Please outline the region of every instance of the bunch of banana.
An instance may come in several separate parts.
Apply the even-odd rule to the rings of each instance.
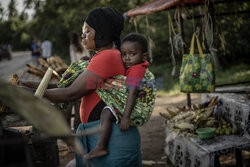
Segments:
[[[228,135],[235,134],[236,132],[236,130],[232,127],[230,123],[228,123],[222,118],[220,118],[220,124],[217,128],[215,132],[216,135]]]

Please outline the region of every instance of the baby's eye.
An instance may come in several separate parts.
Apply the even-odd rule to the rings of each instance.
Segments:
[[[121,52],[121,56],[124,57],[126,54],[123,52]]]
[[[135,56],[137,54],[135,53],[130,53],[131,56]]]

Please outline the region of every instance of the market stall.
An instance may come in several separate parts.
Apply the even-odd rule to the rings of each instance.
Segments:
[[[194,105],[190,108],[186,107],[182,107],[177,110],[169,109],[167,113],[164,112],[160,114],[166,119],[166,144],[165,151],[172,163],[179,166],[219,166],[219,156],[229,153],[235,152],[236,156],[236,166],[242,166],[242,158],[241,151],[250,149],[249,124],[249,116],[250,109],[249,104],[250,102],[248,96],[243,94],[220,94],[208,94],[203,96],[203,103],[198,105]],[[213,130],[210,132],[199,132],[202,128],[208,130]],[[215,103],[213,99],[217,99]]]
[[[242,150],[246,150],[250,148],[249,127],[249,116],[250,108],[249,93],[248,89],[233,90],[217,89],[215,90],[216,94],[211,91],[203,91],[210,94],[203,94],[202,99],[203,103],[199,105],[191,104],[190,93],[197,92],[190,89],[187,95],[187,106],[183,107],[178,107],[174,109],[168,109],[161,114],[166,120],[166,143],[165,152],[172,163],[176,166],[219,166],[219,156],[225,154],[232,152],[235,152],[236,156],[236,166],[242,166]],[[213,3],[208,3],[211,1],[195,0],[186,0],[181,1],[175,0],[153,0],[153,1],[136,8],[129,10],[124,14],[128,17],[133,17],[139,15],[146,15],[165,10],[176,8],[178,12],[177,20],[182,42],[184,44],[183,21],[182,8],[185,7],[204,5],[209,6],[207,11],[202,15],[193,16],[190,18],[186,17],[185,19],[195,19],[209,16],[211,20],[217,15],[224,15],[233,14],[233,12],[223,13],[214,13],[212,4],[229,3],[234,1],[213,1]],[[200,128],[204,128],[213,129],[211,137],[203,138],[198,135]],[[181,52],[183,56],[187,48],[182,44]],[[209,46],[209,51],[213,54],[214,49],[211,42]],[[211,105],[211,101],[216,98],[216,104]],[[238,11],[238,13],[246,13],[246,11]],[[203,55],[203,53],[199,51],[199,55]],[[181,69],[181,75],[185,70]],[[202,87],[196,85],[197,89]],[[193,77],[197,77],[196,76],[193,72]],[[189,62],[194,61],[189,59]],[[204,57],[200,59],[205,59],[205,55]],[[192,55],[195,57],[198,55]]]

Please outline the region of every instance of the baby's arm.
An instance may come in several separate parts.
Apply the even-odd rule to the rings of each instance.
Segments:
[[[129,129],[130,121],[130,117],[132,110],[134,107],[136,101],[137,95],[138,90],[137,87],[133,86],[129,86],[128,93],[128,95],[125,109],[122,119],[121,118],[120,129],[122,131],[124,131]]]

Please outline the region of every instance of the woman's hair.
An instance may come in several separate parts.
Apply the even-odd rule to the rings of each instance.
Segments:
[[[142,53],[148,52],[148,42],[145,36],[141,34],[137,33],[131,33],[129,34],[123,38],[122,43],[127,42],[137,42],[139,43],[141,47]]]
[[[124,21],[123,16],[116,11],[110,8],[104,7],[100,8],[96,8],[91,11],[88,15],[85,21],[87,24],[95,30],[95,39],[94,37],[96,49],[107,45],[111,43],[112,42],[114,42],[117,48],[120,49],[120,36],[123,29]]]
[[[84,48],[82,44],[81,43],[81,39],[77,33],[72,33],[71,43],[76,47],[77,52],[83,52]]]

